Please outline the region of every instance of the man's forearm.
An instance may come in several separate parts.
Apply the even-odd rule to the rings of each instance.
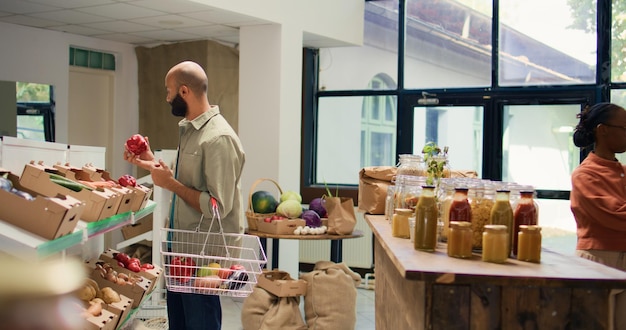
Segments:
[[[201,192],[192,188],[186,186],[181,183],[177,180],[173,179],[165,188],[165,189],[169,190],[175,194],[190,206],[199,212],[202,212],[200,206],[200,196]]]

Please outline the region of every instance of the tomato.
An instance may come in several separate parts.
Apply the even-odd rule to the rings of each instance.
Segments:
[[[175,257],[172,261],[170,267],[170,274],[176,278],[183,283],[189,282],[194,273],[196,264],[191,258],[179,257]]]

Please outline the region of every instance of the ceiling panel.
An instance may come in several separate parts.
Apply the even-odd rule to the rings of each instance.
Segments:
[[[194,1],[186,0],[0,0],[0,22],[4,22],[65,32],[138,45],[152,45],[160,43],[206,39],[212,39],[226,43],[237,44],[239,39],[239,27],[244,26],[259,25],[272,23],[254,17],[217,9]],[[343,45],[343,43],[316,36],[304,34],[305,46]]]

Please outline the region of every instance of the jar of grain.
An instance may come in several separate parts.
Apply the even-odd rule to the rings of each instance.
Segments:
[[[471,218],[473,237],[473,241],[472,248],[479,251],[482,247],[483,238],[482,235],[485,225],[489,224],[489,221],[491,210],[494,204],[494,186],[490,181],[486,180],[475,179],[470,185],[468,195],[471,208]]]
[[[399,162],[398,167],[396,172],[396,176],[406,175],[409,176],[425,176],[424,164],[422,156],[413,154],[400,154],[399,157]]]

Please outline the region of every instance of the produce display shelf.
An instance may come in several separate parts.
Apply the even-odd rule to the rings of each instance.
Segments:
[[[4,251],[26,259],[34,257],[38,258],[42,258],[64,250],[75,245],[80,244],[83,240],[83,233],[81,229],[76,229],[71,233],[53,240],[48,240],[39,236],[0,220],[0,248]]]
[[[153,290],[145,295],[138,307],[131,309],[131,310],[123,321],[122,320],[118,326],[118,329],[123,329],[127,322],[133,319],[136,313],[141,309],[143,304],[151,299],[151,297],[155,290]]]
[[[133,212],[128,212],[120,214],[95,222],[85,222],[80,220],[73,232],[53,240],[48,240],[39,236],[0,220],[0,250],[25,258],[42,258],[57,253],[62,252],[69,248],[83,243],[89,238],[114,230],[148,215],[155,209],[156,203],[152,201],[148,201],[147,206],[133,214]]]
[[[39,257],[43,257],[51,255],[64,250],[68,248],[82,243],[84,235],[82,231],[75,229],[72,233],[58,238],[54,240],[49,240],[44,242],[37,247],[38,255]]]
[[[153,213],[157,203],[152,200],[148,200],[145,207],[135,212],[134,216],[132,220],[132,224],[135,224],[135,222],[148,215]]]
[[[152,241],[153,239],[153,231],[149,231],[147,232],[123,241],[117,244],[116,247],[117,250],[120,250],[129,246],[133,244],[135,244],[144,240],[147,240]]]
[[[78,225],[86,232],[87,238],[91,238],[95,236],[100,235],[130,223],[132,215],[131,211],[120,214],[114,215],[114,216],[97,221],[91,222],[84,222],[81,220]]]
[[[154,211],[156,204],[155,202],[148,201],[145,207],[134,213],[130,211],[107,218],[99,221],[83,223],[84,228],[87,233],[87,238],[89,238],[120,228],[126,225],[131,224]]]

